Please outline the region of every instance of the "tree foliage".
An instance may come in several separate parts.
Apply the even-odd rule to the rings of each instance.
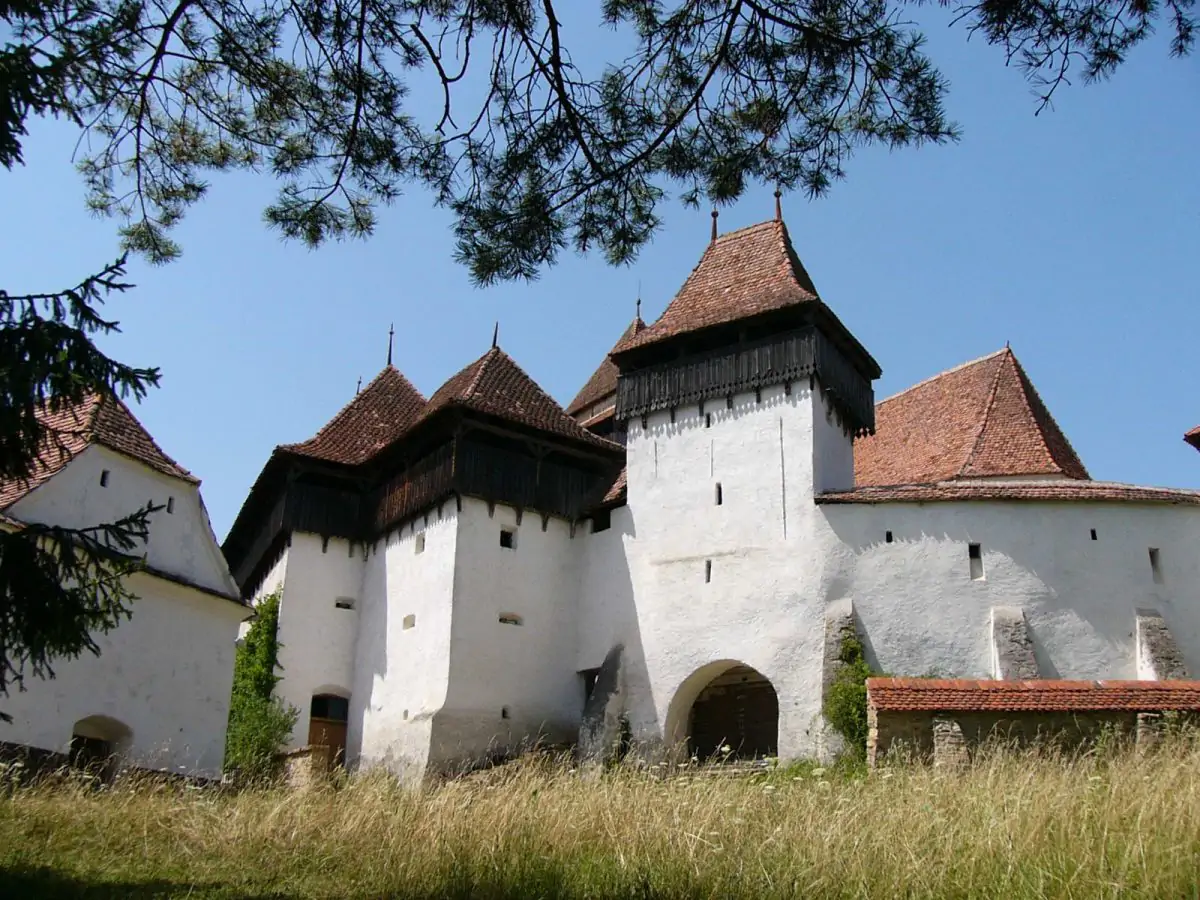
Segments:
[[[594,5],[533,0],[0,0],[0,13],[16,37],[0,54],[0,161],[19,161],[26,115],[66,115],[88,131],[81,166],[94,210],[123,217],[125,244],[162,261],[179,251],[169,234],[187,208],[205,194],[209,173],[232,169],[269,170],[281,187],[265,218],[285,235],[312,243],[372,231],[375,205],[392,201],[406,185],[419,185],[455,214],[459,255],[479,282],[534,276],[566,247],[601,250],[611,262],[627,262],[655,231],[657,205],[672,184],[688,203],[733,201],[755,180],[819,195],[841,176],[854,149],[870,143],[899,147],[953,139],[957,132],[942,108],[947,88],[905,11],[918,0],[607,0]],[[1193,47],[1193,0],[940,0],[960,23],[1025,68],[1044,105],[1075,70],[1088,80],[1106,77],[1163,21],[1172,31],[1172,52],[1183,55]],[[596,27],[612,29],[626,49],[616,58],[585,64]],[[436,97],[432,115],[409,92]]]
[[[147,505],[114,522],[78,529],[15,522],[0,528],[0,697],[28,676],[53,677],[52,659],[78,657],[82,652],[100,653],[94,635],[108,631],[130,614],[127,576],[138,569],[151,517],[159,508]],[[71,453],[71,436],[87,423],[58,417],[52,421],[65,423],[48,428],[38,411],[56,413],[76,406],[91,394],[141,396],[158,381],[158,370],[130,367],[114,361],[96,348],[91,335],[116,331],[117,325],[101,316],[98,309],[108,292],[126,290],[122,259],[73,288],[53,294],[11,296],[0,289],[0,485],[29,485],[46,457]]]
[[[277,772],[277,754],[285,745],[300,714],[295,707],[285,707],[273,692],[281,677],[278,673],[278,617],[280,597],[277,591],[257,603],[255,617],[235,656],[234,679],[227,736],[225,765],[252,781],[271,777]]]

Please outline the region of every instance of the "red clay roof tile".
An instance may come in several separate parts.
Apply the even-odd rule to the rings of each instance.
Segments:
[[[1200,710],[1200,681],[1068,681],[1040,680],[1024,682],[957,679],[951,680],[876,677],[867,679],[868,704],[878,710],[898,712],[921,711],[938,712],[1109,711]]]
[[[1200,451],[1200,425],[1188,431],[1184,436],[1184,440]]]
[[[817,495],[816,503],[823,504],[915,503],[977,501],[1048,502],[1105,502],[1200,505],[1200,492],[1180,489],[1147,487],[1109,482],[1063,480],[1057,481],[1004,482],[986,481],[952,481],[929,484],[857,487],[851,491],[829,492]]]
[[[553,434],[613,450],[621,450],[619,445],[591,433],[564,412],[561,406],[548,394],[503,351],[495,347],[450,378],[432,395],[421,416],[422,421],[440,410],[453,406],[464,407]]]
[[[418,420],[426,401],[403,374],[389,364],[361,391],[310,439],[301,443],[282,445],[279,450],[311,458],[350,465],[362,463],[395,440]]]
[[[1057,475],[1072,479],[1088,479],[1088,473],[1034,388],[1012,351],[1007,348],[937,375],[876,405],[876,433],[855,440],[855,484],[861,486],[928,484],[957,478],[1028,475]]]
[[[44,403],[36,415],[47,432],[32,474],[28,479],[15,479],[0,484],[0,509],[7,508],[51,478],[91,444],[99,444],[142,463],[163,474],[197,484],[199,480],[172,459],[160,448],[122,400],[117,396],[88,395],[80,404],[56,406],[51,400]]]
[[[700,260],[678,293],[655,323],[618,343],[613,352],[624,351],[711,326],[735,321],[762,313],[804,303],[819,302],[815,287],[793,249],[783,221],[772,220],[722,235],[708,245]]]
[[[607,396],[615,394],[617,388],[618,370],[608,354],[566,409],[567,415],[574,416]],[[614,346],[614,350],[647,327],[639,315],[628,326]]]

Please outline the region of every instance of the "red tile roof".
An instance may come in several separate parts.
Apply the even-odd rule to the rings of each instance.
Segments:
[[[456,406],[491,415],[549,433],[613,450],[622,450],[619,445],[591,433],[564,412],[561,406],[548,394],[503,351],[494,347],[481,357],[450,378],[432,395],[420,419],[426,419],[442,409]]]
[[[138,461],[163,474],[196,484],[200,481],[163,452],[123,401],[117,397],[92,394],[78,404],[57,406],[51,400],[44,403],[37,413],[38,420],[47,431],[32,474],[28,479],[16,479],[0,483],[0,509],[5,509],[51,478],[90,445],[97,444]]]
[[[1039,502],[1104,502],[1200,505],[1200,491],[1139,486],[1108,482],[1059,480],[1055,481],[1006,482],[986,481],[955,481],[926,484],[857,487],[853,490],[819,494],[815,499],[818,504],[921,503],[934,502],[986,501]]]
[[[627,350],[711,326],[735,321],[766,312],[800,304],[820,302],[813,284],[791,245],[786,227],[781,220],[772,220],[722,235],[710,244],[679,292],[656,322],[619,343],[613,352]]]
[[[568,415],[574,416],[605,397],[615,394],[617,388],[618,370],[608,354],[566,409]],[[646,328],[645,322],[638,315],[629,325],[618,340],[613,350]]]
[[[1133,711],[1178,710],[1200,710],[1200,681],[1068,681],[1042,680],[1023,682],[955,679],[951,680],[876,677],[867,679],[868,704],[878,710],[900,712],[914,711],[949,712],[995,711],[1000,712],[1040,711],[1053,712],[1122,710]]]
[[[361,391],[310,439],[301,443],[282,445],[279,450],[311,458],[350,465],[362,463],[395,440],[418,420],[426,401],[403,374],[389,364]]]
[[[1200,451],[1200,425],[1188,431],[1184,436],[1184,440]]]
[[[957,478],[1028,475],[1056,475],[1085,480],[1089,475],[1011,350],[1007,348],[944,372],[879,403],[876,407],[876,433],[855,440],[855,485],[862,486],[928,484]]]
[[[617,506],[622,505],[626,502],[627,496],[627,469],[623,466],[607,490],[601,501],[602,506],[610,505]]]

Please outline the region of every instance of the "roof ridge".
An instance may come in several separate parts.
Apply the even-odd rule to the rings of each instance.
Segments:
[[[1004,367],[1002,362],[997,368],[993,377],[987,400],[982,411],[975,436],[970,449],[956,473],[957,476],[962,476],[972,464],[982,442],[992,410],[994,409]],[[1012,357],[1011,349],[1007,345],[998,355]]]
[[[719,243],[725,240],[756,229],[765,229],[776,224],[782,224],[782,221],[772,218],[723,233],[718,235],[716,239],[709,242],[710,245],[714,243]]]
[[[114,401],[119,412],[124,413],[153,449],[173,472],[162,472],[170,477],[178,477],[199,484],[200,479],[184,467],[161,447],[153,436],[122,398],[114,393],[101,393],[92,413],[92,440],[118,453],[143,464],[148,464],[148,460],[140,459],[128,450],[119,446],[119,441],[103,433],[100,427],[100,416],[106,403]]]
[[[1050,460],[1063,474],[1075,478],[1066,471],[1074,465],[1078,466],[1084,480],[1090,480],[1090,474],[1064,431],[1041,397],[1039,392],[1018,358],[1012,353],[1012,360],[1027,409]],[[1059,439],[1064,446],[1059,450],[1064,450],[1068,457],[1065,461],[1058,458],[1054,445]],[[1054,435],[1047,433],[1052,428]],[[1041,417],[1044,413],[1045,422]]]
[[[971,360],[959,364],[928,377],[881,400],[876,403],[877,407],[889,402],[943,377],[989,360],[1006,352],[1009,348],[1005,347]]]
[[[396,367],[389,363],[364,387],[360,390],[348,401],[308,439],[283,445],[286,447],[309,443],[315,441],[335,425],[341,417],[345,414],[359,401],[361,397],[373,388],[390,370],[396,372],[402,379],[407,380]]]
[[[482,379],[484,373],[490,363],[499,355],[508,356],[497,346],[493,346],[477,361],[475,373],[471,381],[458,399],[468,400],[474,396]]]

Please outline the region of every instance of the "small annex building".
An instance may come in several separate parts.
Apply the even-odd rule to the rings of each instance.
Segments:
[[[302,711],[292,744],[334,744],[351,766],[383,765],[406,775],[443,771],[532,741],[577,742],[584,755],[603,756],[628,743],[645,751],[795,758],[833,751],[820,709],[846,637],[856,637],[874,668],[892,675],[975,679],[1178,679],[1200,667],[1200,492],[1094,481],[1008,346],[877,402],[873,388],[881,367],[821,297],[779,218],[714,238],[658,320],[635,318],[565,410],[497,346],[425,398],[391,363],[308,442],[277,446],[251,490],[222,548],[246,601],[280,590],[281,696]]]
[[[26,675],[23,691],[13,687],[0,706],[14,721],[0,724],[0,751],[8,755],[33,755],[45,763],[63,762],[129,766],[209,778],[221,776],[232,683],[234,650],[240,623],[252,615],[229,572],[200,495],[199,480],[166,454],[119,397],[92,395],[77,405],[43,404],[38,415],[47,432],[35,470],[29,480],[0,483],[0,526],[11,532],[38,524],[80,529],[116,521],[150,504],[163,508],[151,516],[148,537],[139,551],[144,567],[130,577],[131,616],[108,633],[94,636],[101,653],[52,661],[55,678],[43,680]]]

